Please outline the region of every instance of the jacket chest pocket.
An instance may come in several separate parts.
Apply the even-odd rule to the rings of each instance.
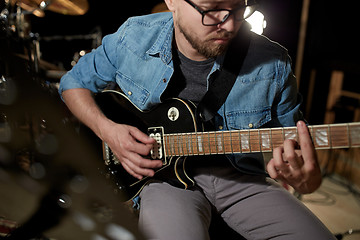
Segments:
[[[116,81],[119,86],[124,93],[131,101],[134,104],[141,108],[144,106],[149,97],[150,93],[143,87],[133,81],[128,77],[120,72],[116,72]]]
[[[271,107],[261,109],[257,110],[241,110],[230,112],[226,114],[228,127],[231,130],[237,130],[246,129],[259,128],[265,124],[271,121]]]

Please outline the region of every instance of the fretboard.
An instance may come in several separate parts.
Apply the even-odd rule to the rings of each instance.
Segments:
[[[284,128],[270,128],[243,130],[225,131],[199,132],[171,134],[165,134],[163,139],[167,156],[187,156],[202,155],[223,154],[244,153],[267,152],[272,152],[274,148],[282,145],[285,139],[291,139],[298,140],[297,127],[286,127]],[[328,149],[343,148],[360,147],[360,123],[347,123],[345,124],[334,124],[309,126],[309,131],[316,149]]]

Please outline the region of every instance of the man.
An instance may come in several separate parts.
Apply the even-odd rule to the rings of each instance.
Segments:
[[[186,98],[198,104],[217,74],[221,70],[228,47],[244,23],[244,18],[253,13],[254,7],[250,1],[236,0],[164,0],[171,12],[131,18],[121,26],[117,32],[104,38],[102,46],[83,57],[73,69],[62,78],[59,91],[70,110],[83,122],[95,132],[97,136],[109,145],[127,172],[138,179],[154,175],[154,169],[162,166],[161,160],[150,160],[146,158],[155,140],[132,126],[116,123],[105,117],[94,101],[91,92],[99,92],[112,82],[116,83],[133,104],[142,110],[148,110],[170,97]],[[146,185],[140,194],[141,203],[139,225],[149,239],[209,239],[208,230],[212,212],[217,211],[229,226],[247,239],[333,239],[332,235],[310,211],[266,175],[262,154],[234,154],[225,156],[203,157],[190,163],[196,186],[186,190],[175,187],[167,182],[157,181]],[[290,61],[285,49],[264,37],[250,34],[250,42],[247,54],[235,83],[226,100],[214,118],[216,130],[246,129],[264,127],[292,126],[302,117],[299,109],[300,99],[297,94],[296,81],[291,71]],[[300,141],[286,140],[282,146],[274,149],[272,158],[266,166],[269,175],[291,185],[300,193],[311,193],[321,185],[321,175],[316,156],[307,128],[303,121],[299,121],[297,127]]]

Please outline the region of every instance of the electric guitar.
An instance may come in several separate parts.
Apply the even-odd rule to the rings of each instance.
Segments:
[[[142,189],[149,181],[165,179],[180,187],[187,188],[196,184],[186,170],[186,159],[190,156],[243,153],[272,152],[273,149],[283,144],[285,139],[298,139],[297,127],[270,128],[224,131],[204,131],[198,127],[195,118],[195,105],[188,101],[176,98],[171,99],[160,104],[150,111],[141,111],[122,93],[112,90],[106,90],[96,96],[96,102],[107,117],[115,122],[130,125],[136,127],[156,140],[156,142],[150,152],[150,158],[162,160],[163,166],[155,171],[155,177],[145,177],[140,180],[133,177],[125,171],[117,158],[105,142],[103,142],[103,157],[112,179],[120,190],[124,190],[131,199],[138,195]],[[360,123],[348,123],[344,124],[333,124],[309,126],[309,131],[316,149],[327,149],[360,147]]]

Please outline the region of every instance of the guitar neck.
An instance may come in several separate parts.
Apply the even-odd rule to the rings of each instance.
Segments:
[[[291,139],[298,140],[297,127],[286,127],[284,128],[271,128],[244,130],[224,131],[202,132],[187,133],[169,134],[165,134],[163,140],[167,156],[186,156],[203,155],[222,154],[245,153],[268,152],[272,152],[274,148],[282,145],[285,139]],[[330,149],[343,148],[360,147],[360,123],[347,123],[345,124],[333,124],[309,126],[309,131],[316,149]]]

